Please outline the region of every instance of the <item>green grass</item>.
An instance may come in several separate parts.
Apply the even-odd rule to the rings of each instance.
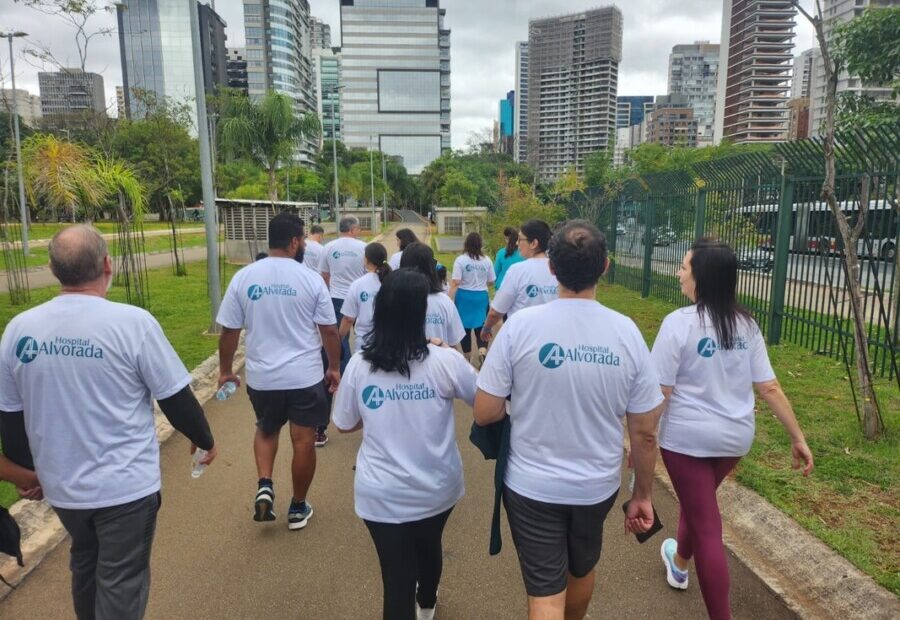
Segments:
[[[736,480],[758,493],[895,594],[900,594],[900,542],[895,533],[900,514],[900,395],[895,384],[883,379],[876,381],[876,388],[888,431],[880,441],[872,443],[864,440],[856,416],[846,370],[841,362],[794,344],[769,346],[770,360],[792,404],[816,460],[816,469],[808,479],[791,470],[789,439],[765,403],[759,402],[756,439],[751,452],[741,462],[736,473]],[[598,291],[599,301],[633,318],[651,345],[662,319],[676,306],[653,298],[643,299],[636,293],[622,287],[603,284]]]
[[[171,236],[145,237],[145,251],[149,253],[171,251]],[[30,268],[43,267],[47,266],[49,259],[47,247],[32,247],[26,261],[26,266]],[[205,233],[182,234],[180,240],[184,248],[204,246],[205,238]],[[118,256],[118,247],[114,241],[109,241],[110,256]],[[4,255],[0,261],[0,272],[8,269],[6,256]]]
[[[29,239],[33,240],[42,239],[48,239],[61,229],[72,224],[67,223],[32,223],[29,227]],[[114,222],[94,222],[93,225],[102,233],[115,233],[118,225]],[[149,222],[144,222],[143,226],[145,231],[162,230],[167,230],[170,225],[168,222]],[[185,222],[180,224],[180,226],[197,226],[202,227],[203,223],[189,223]]]
[[[216,350],[218,339],[203,332],[211,325],[211,320],[206,287],[206,262],[194,262],[187,265],[188,275],[180,278],[174,277],[171,268],[149,271],[150,304],[148,309],[156,317],[173,346],[188,369],[192,369]],[[56,295],[59,287],[49,287],[31,291],[31,302],[25,306],[12,306],[8,294],[0,294],[0,331],[4,330],[7,324],[16,314],[47,301]],[[7,483],[0,483],[0,505],[7,507],[16,501],[18,497],[13,487]],[[124,301],[124,290],[113,286],[108,297],[114,301]],[[223,279],[226,283],[239,267],[227,264]]]

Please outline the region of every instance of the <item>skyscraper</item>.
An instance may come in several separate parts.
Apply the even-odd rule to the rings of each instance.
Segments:
[[[127,108],[125,102],[125,92],[123,86],[116,86],[115,89],[116,94],[117,112],[117,118],[121,120],[126,119],[128,115]]]
[[[499,101],[498,116],[499,123],[498,130],[498,139],[500,151],[507,154],[513,155],[515,147],[515,128],[514,121],[516,102],[516,95],[515,91],[508,91],[507,96]]]
[[[515,160],[521,163],[528,161],[528,84],[529,60],[528,41],[523,42],[517,42],[516,47],[515,90],[518,100],[514,110],[515,140]]]
[[[16,108],[21,119],[24,124],[33,128],[41,118],[41,98],[25,90],[16,88],[14,92],[12,89],[0,89],[0,111],[11,115],[13,109]]]
[[[106,109],[103,79],[101,75],[83,71],[79,68],[65,68],[58,71],[38,73],[40,98],[41,102],[41,114],[44,118],[51,117],[63,117],[88,113],[105,114]]]
[[[220,87],[228,86],[227,68],[227,54],[225,28],[227,24],[209,5],[198,2],[198,13],[200,33],[201,55],[203,62],[204,86],[209,93]]]
[[[692,148],[698,146],[698,123],[688,95],[675,94],[677,95],[657,96],[654,110],[650,113],[646,121],[647,141],[668,146],[680,146]]]
[[[558,17],[529,21],[529,45],[528,126],[530,139],[536,139],[536,147],[528,150],[529,161],[542,179],[555,179],[573,165],[580,174],[584,158],[591,153],[607,149],[615,139],[618,66],[621,59],[623,23],[622,13],[617,7],[611,6]]]
[[[714,141],[717,145],[723,138],[738,143],[782,141],[787,138],[789,119],[787,104],[791,87],[792,55],[796,9],[790,0],[723,0],[722,41],[720,49],[719,72],[715,113]]]
[[[409,173],[416,174],[450,147],[450,30],[444,26],[445,9],[440,8],[439,0],[341,0],[341,57],[343,90],[341,95],[344,142],[350,147],[377,148],[389,155],[400,156]]]
[[[669,58],[668,87],[668,95],[682,95],[687,97],[688,105],[693,109],[693,117],[696,121],[698,130],[697,145],[702,146],[712,144],[715,119],[715,107],[720,49],[719,44],[711,44],[707,41],[699,41],[694,43],[674,46]]]
[[[808,98],[810,95],[810,84],[817,58],[820,53],[818,48],[811,48],[803,52],[795,58],[794,65],[791,96],[793,99],[802,98]]]
[[[239,91],[245,95],[248,95],[248,82],[246,52],[244,48],[229,48],[227,54],[227,65],[228,87]]]
[[[630,127],[642,123],[649,113],[653,111],[655,99],[652,95],[644,96],[617,96],[616,129]]]
[[[318,114],[322,124],[322,140],[330,140],[336,135],[338,140],[342,140],[341,123],[341,103],[339,87],[341,80],[341,59],[340,48],[321,48],[312,50],[315,69],[315,85],[317,93],[317,104]]]
[[[331,40],[331,29],[330,25],[315,17],[311,17],[311,43],[313,49],[330,48],[332,47]]]

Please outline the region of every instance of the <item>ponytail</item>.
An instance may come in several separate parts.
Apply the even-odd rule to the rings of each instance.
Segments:
[[[517,251],[518,245],[518,230],[513,227],[506,227],[503,231],[507,241],[506,247],[505,248],[506,254],[505,258],[509,258]]]
[[[379,282],[383,282],[385,278],[392,270],[389,264],[385,261],[376,267],[375,272],[379,278]]]
[[[383,282],[384,278],[392,271],[387,261],[387,249],[380,243],[374,242],[367,245],[365,249],[365,259],[371,264],[376,266],[375,272],[379,278],[379,282]]]

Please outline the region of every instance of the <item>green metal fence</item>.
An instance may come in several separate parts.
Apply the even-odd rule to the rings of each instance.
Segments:
[[[690,303],[681,293],[677,277],[678,266],[695,238],[714,235],[734,247],[739,263],[738,293],[741,300],[754,314],[769,342],[775,345],[783,339],[850,363],[855,356],[843,245],[832,213],[820,198],[824,164],[822,145],[817,139],[777,145],[770,153],[747,153],[692,166],[688,171],[631,178],[612,201],[597,197],[589,214],[607,235],[614,265],[608,279],[638,292],[680,305]],[[900,128],[877,134],[861,131],[839,136],[836,191],[841,208],[863,231],[856,251],[861,263],[860,282],[865,293],[864,305],[873,373],[899,381],[898,362],[900,315],[900,279],[897,250],[900,245]],[[601,193],[587,190],[588,201]]]

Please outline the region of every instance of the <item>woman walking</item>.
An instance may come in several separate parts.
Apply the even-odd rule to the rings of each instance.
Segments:
[[[425,276],[429,284],[428,306],[425,321],[425,333],[429,339],[436,338],[452,347],[460,343],[464,336],[465,332],[458,310],[448,295],[444,292],[437,275],[433,250],[429,246],[422,243],[417,242],[411,244],[405,249],[401,262],[401,268],[410,268],[418,271]]]
[[[499,290],[505,275],[509,267],[514,264],[525,260],[518,249],[518,239],[519,231],[514,227],[506,227],[503,232],[507,242],[505,247],[498,251],[495,258],[494,267],[496,279],[495,282],[495,290]]]
[[[347,337],[351,329],[355,328],[354,353],[359,352],[372,328],[372,320],[375,297],[379,291],[382,283],[387,274],[391,272],[391,268],[387,262],[387,250],[382,244],[375,242],[367,245],[364,254],[364,263],[366,274],[352,283],[349,288],[342,310],[343,317],[339,330],[342,339]]]
[[[469,359],[471,352],[471,330],[475,329],[480,358],[483,362],[486,351],[487,343],[481,339],[480,331],[484,324],[488,311],[490,301],[487,287],[496,280],[492,262],[482,252],[482,239],[479,233],[473,232],[467,235],[464,244],[464,253],[457,257],[454,262],[449,295],[454,301],[461,318],[465,333],[461,342],[464,355]]]
[[[813,459],[791,407],[774,374],[759,327],[736,298],[737,257],[727,244],[711,239],[699,239],[686,254],[679,269],[680,289],[694,304],[670,313],[662,324],[651,353],[668,406],[660,421],[659,440],[662,457],[681,504],[677,538],[664,540],[661,551],[669,586],[685,590],[688,585],[688,562],[693,556],[702,594],[709,616],[715,620],[730,619],[728,561],[723,547],[721,518],[716,496],[717,487],[751,447],[755,430],[754,387],[790,435],[794,469],[802,467],[804,476],[813,470]]]
[[[471,405],[474,401],[476,373],[457,351],[427,343],[424,327],[430,283],[424,275],[404,268],[387,276],[375,301],[374,330],[361,352],[351,359],[336,397],[333,422],[343,433],[363,429],[363,440],[357,456],[354,491],[356,512],[369,530],[379,558],[383,583],[383,619],[388,620],[432,620],[442,569],[442,534],[452,509],[464,493],[462,465],[456,440],[453,398],[460,398]]]
[[[418,238],[412,230],[408,228],[401,228],[396,231],[395,235],[398,242],[399,251],[393,254],[390,259],[389,262],[391,269],[396,270],[400,268],[400,263],[403,252],[409,244],[419,242]]]

